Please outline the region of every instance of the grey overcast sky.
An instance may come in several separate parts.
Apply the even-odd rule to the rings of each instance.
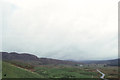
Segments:
[[[30,53],[36,55],[40,57],[45,57],[59,59],[64,59],[83,60],[104,59],[113,59],[118,57],[118,1],[120,0],[1,0],[0,3],[0,15],[1,19],[0,22],[2,34],[2,44],[1,51],[16,52],[21,52],[19,53],[25,52]]]

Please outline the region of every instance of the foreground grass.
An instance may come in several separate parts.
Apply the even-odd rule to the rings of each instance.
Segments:
[[[10,64],[11,63],[3,62],[3,63],[2,67],[3,65],[2,73],[3,71],[2,76],[4,78],[41,78],[43,77],[38,74],[27,70],[22,68],[20,68]]]

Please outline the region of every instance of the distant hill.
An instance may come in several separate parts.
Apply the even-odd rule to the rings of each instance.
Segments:
[[[25,53],[21,53],[21,54],[14,52],[9,53],[7,52],[0,52],[1,55],[2,53],[2,59],[5,61],[17,61],[30,63],[36,65],[45,65],[52,64],[57,65],[60,64],[58,65],[66,64],[64,65],[69,65],[82,64],[80,62],[76,62],[70,61],[61,60],[46,58],[39,58],[36,56],[31,54]]]
[[[37,56],[27,53],[21,53],[21,54],[14,52],[9,53],[7,52],[0,52],[1,55],[2,53],[2,59],[5,61],[17,61],[21,62],[28,63],[35,65],[53,65],[51,64],[56,65],[70,65],[83,64],[83,63],[86,64],[106,64],[110,66],[118,66],[119,65],[120,67],[120,59],[106,60],[96,60],[82,61],[77,61],[71,60],[73,61],[69,60],[60,60],[48,58],[38,58]]]
[[[7,53],[9,52],[0,52],[2,55],[2,59],[5,60],[15,60],[28,61],[38,61],[39,59],[37,56],[30,54],[25,53],[21,54],[19,54],[15,52]]]
[[[120,59],[115,59],[111,60],[98,60],[86,61],[79,61],[82,62],[86,64],[106,64],[110,66],[120,66]]]

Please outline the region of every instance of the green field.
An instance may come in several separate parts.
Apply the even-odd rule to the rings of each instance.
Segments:
[[[3,62],[3,63],[2,67],[3,65],[2,72],[2,77],[5,78],[41,78],[43,77],[38,74],[34,72],[29,71],[25,69],[21,68],[15,66],[10,64],[11,63]]]
[[[5,78],[90,78],[97,77],[97,76],[96,72],[85,71],[85,70],[79,68],[71,67],[52,67],[46,66],[42,67],[38,66],[40,67],[34,67],[33,71],[31,71],[27,69],[21,68],[11,64],[12,63],[4,62],[3,63],[3,70],[2,77]]]
[[[22,63],[18,62],[20,63],[15,62],[17,63],[13,62],[15,63],[5,62],[4,60],[2,67],[3,67],[2,72],[3,70],[2,75],[2,77],[5,78],[100,78],[101,74],[100,74],[95,70],[98,69],[104,73],[106,74],[105,78],[118,78],[118,68],[116,67],[110,67],[112,66],[106,67],[83,67],[67,66],[57,66],[45,65],[37,66],[24,63]]]
[[[39,74],[45,76],[43,77],[52,78],[91,78],[95,77],[93,78],[97,77],[97,74],[94,72],[85,71],[85,70],[79,68],[69,67],[62,67],[64,68],[60,67],[55,68],[57,67],[36,67],[35,69],[35,73],[36,72]]]

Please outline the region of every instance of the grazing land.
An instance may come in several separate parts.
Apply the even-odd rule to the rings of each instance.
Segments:
[[[91,71],[85,70],[83,68],[69,67],[36,67],[35,69],[35,73],[36,72],[39,74],[45,76],[43,77],[52,78],[94,78],[92,77],[97,78],[97,74],[96,76],[97,73],[95,71]]]
[[[3,68],[4,66],[3,71],[2,75],[3,73],[3,78],[88,78],[97,77],[96,72],[93,71],[93,72],[88,71],[80,68],[70,67],[64,67],[62,66],[60,67],[61,66],[57,67],[59,66],[54,67],[44,66],[38,67],[34,67],[34,69],[31,69],[33,70],[26,68],[28,69],[22,68],[20,68],[20,67],[13,64],[7,62],[3,62]]]
[[[32,68],[30,67],[31,68],[27,67],[32,65],[22,64],[20,63],[21,64],[17,63],[17,65],[12,63],[4,62],[3,63],[3,68],[4,66],[3,71],[3,78],[98,78],[102,75],[100,74],[96,71],[97,68],[101,71],[106,74],[105,78],[118,78],[118,68],[116,67],[110,67],[112,66],[106,67],[85,67],[67,66],[61,65],[63,66],[56,66],[48,65],[34,66],[34,67],[32,66]],[[18,64],[23,66],[25,67],[18,66]],[[6,77],[5,75],[6,73]]]

